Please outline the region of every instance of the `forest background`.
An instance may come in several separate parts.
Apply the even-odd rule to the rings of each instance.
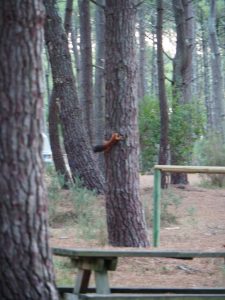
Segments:
[[[1,121],[0,140],[1,245],[1,266],[2,298],[14,299],[17,294],[22,299],[28,295],[33,299],[57,299],[48,236],[48,210],[54,209],[55,201],[48,204],[43,180],[54,180],[52,173],[44,179],[41,155],[41,132],[49,136],[57,179],[57,189],[51,181],[49,190],[64,196],[72,195],[75,205],[75,219],[85,220],[84,227],[93,226],[93,208],[98,206],[99,220],[107,219],[99,228],[108,230],[108,243],[113,246],[146,247],[150,245],[149,236],[143,211],[144,202],[140,201],[139,172],[150,173],[154,164],[203,165],[224,165],[225,116],[224,99],[224,1],[201,1],[177,0],[169,1],[102,0],[62,1],[46,0],[22,1],[23,5],[4,0],[0,2],[0,54],[1,58],[0,79],[0,117]],[[117,132],[122,138],[109,152],[95,154],[92,147],[110,138],[113,132]],[[171,176],[170,183],[183,186],[188,183],[188,175],[179,173]],[[42,70],[43,61],[45,80],[45,123],[42,128],[43,75]],[[223,177],[209,177],[219,185],[223,186]],[[165,173],[160,184],[164,189],[169,184]],[[105,216],[99,208],[106,209]],[[43,53],[43,39],[46,45]]]
[[[151,172],[152,167],[157,163],[208,165],[223,165],[222,160],[224,133],[224,80],[223,71],[224,41],[224,1],[192,1],[181,7],[174,1],[164,3],[163,32],[163,62],[157,58],[157,6],[155,1],[145,1],[137,7],[136,38],[138,70],[139,127],[140,137],[140,163],[142,172]],[[78,97],[85,117],[85,129],[91,136],[91,146],[101,143],[106,138],[105,133],[104,54],[104,26],[103,3],[95,4],[91,0],[87,7],[80,5],[75,1],[72,8],[72,1],[57,1],[58,9],[69,33],[69,44],[73,67],[76,77]],[[60,166],[56,142],[53,137],[55,114],[50,114],[49,118],[51,143],[54,161],[57,169],[62,175],[65,171]],[[48,56],[45,60],[46,96],[46,116],[50,101],[52,85],[52,78]],[[166,102],[162,100],[160,83],[158,79],[160,64],[163,64],[164,72]],[[164,149],[166,158],[159,160],[160,138],[160,123],[164,133]],[[101,169],[102,155],[100,155],[99,162]],[[181,179],[174,180],[178,184]],[[211,149],[211,145],[218,146]],[[163,108],[163,103],[168,106]]]

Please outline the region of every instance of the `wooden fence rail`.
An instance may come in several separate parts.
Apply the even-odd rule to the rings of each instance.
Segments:
[[[180,173],[195,173],[216,174],[225,174],[225,167],[209,166],[188,166],[166,165],[155,165],[154,168],[154,181],[153,202],[153,245],[154,247],[158,247],[160,243],[160,227],[161,205],[161,172],[168,172],[173,173],[171,172]]]

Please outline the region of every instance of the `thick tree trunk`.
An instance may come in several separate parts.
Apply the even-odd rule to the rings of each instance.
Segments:
[[[47,199],[43,179],[42,144],[41,132],[43,119],[43,76],[41,58],[43,47],[43,36],[44,8],[41,1],[37,0],[30,1],[26,0],[19,1],[1,0],[0,5],[0,59],[1,63],[0,74],[0,185],[0,270],[0,299],[9,300],[54,300],[58,299],[54,281],[51,253],[48,242]]]
[[[191,84],[193,79],[192,65],[193,49],[194,45],[193,36],[193,22],[194,18],[193,13],[193,6],[192,1],[188,0],[173,0],[173,6],[175,18],[177,35],[177,43],[176,54],[174,60],[174,73],[173,71],[174,78],[173,78],[175,93],[175,97],[177,97],[179,104],[190,103],[192,96]]]
[[[193,52],[194,43],[193,42],[194,37],[193,26],[194,17],[193,16],[193,5],[192,1],[188,0],[173,0],[173,7],[175,19],[177,36],[177,41],[176,54],[174,59],[173,72],[173,81],[174,85],[173,87],[174,99],[175,105],[172,106],[175,111],[177,105],[178,106],[182,105],[190,102],[192,97],[192,91],[191,86],[193,78],[192,62]],[[182,140],[178,141],[175,146],[171,144],[171,162],[173,165],[180,164],[184,164],[188,162],[188,158],[182,156],[182,147],[186,148],[185,147],[185,143],[183,137]],[[187,184],[188,182],[187,174],[183,173],[172,173],[171,176],[171,183],[176,184],[182,183],[183,184]]]
[[[220,53],[218,45],[218,40],[216,30],[216,0],[211,0],[210,3],[209,31],[209,41],[211,52],[211,59],[212,81],[212,90],[213,96],[212,94],[213,104],[213,130],[216,134],[220,135],[224,142],[225,140],[225,113],[224,96],[223,79],[221,69],[221,62]]]
[[[62,147],[60,142],[59,125],[60,125],[59,114],[58,105],[56,100],[56,96],[53,89],[53,91],[52,98],[50,103],[49,110],[49,132],[50,142],[53,158],[54,163],[57,174],[63,177],[63,182],[59,182],[62,183],[62,187],[64,188],[68,188],[70,183],[72,182],[69,172],[67,169],[65,161],[63,155]]]
[[[105,16],[103,8],[97,5],[96,6],[96,13],[95,11],[96,19],[96,50],[95,85],[95,103],[94,107],[95,125],[96,130],[95,131],[95,144],[101,144],[104,139],[105,121]],[[100,169],[104,172],[104,158],[101,153],[98,157]],[[105,4],[105,0],[98,0],[97,3],[102,6],[106,5]]]
[[[164,66],[163,53],[162,36],[163,32],[162,33],[163,19],[163,0],[157,0],[157,52],[158,74],[159,97],[160,111],[160,139],[159,156],[158,163],[165,166],[168,162],[168,130],[169,126],[168,113],[168,109],[166,93],[165,82]],[[161,187],[164,188],[167,186],[166,180],[166,176],[163,172],[161,179]]]
[[[80,64],[80,53],[78,47],[78,41],[79,35],[78,22],[79,24],[78,17],[78,11],[75,10],[73,16],[72,28],[71,33],[71,40],[73,48],[73,54],[75,63],[76,71],[76,84],[78,96],[78,100],[80,97],[80,84],[81,80]]]
[[[54,89],[55,93],[60,105],[60,117],[63,129],[63,132],[65,148],[73,178],[79,177],[87,188],[94,189],[99,193],[104,193],[103,178],[97,165],[92,151],[86,131],[84,129],[82,115],[79,104],[75,84],[75,79],[73,73],[70,54],[69,52],[66,34],[61,21],[54,6],[55,2],[54,0],[44,0],[47,16],[47,20],[45,23],[45,40],[48,47],[49,54],[53,77]]]
[[[201,28],[201,38],[202,44],[203,62],[203,66],[204,86],[204,95],[206,111],[207,119],[207,131],[208,133],[213,131],[213,118],[212,99],[212,95],[210,87],[210,70],[209,63],[208,42],[208,37],[206,33],[205,19],[204,16],[203,12],[201,12],[201,22],[200,20]]]
[[[93,79],[92,62],[92,54],[91,33],[90,10],[89,0],[78,0],[80,17],[80,40],[81,72],[81,102],[84,119],[84,124],[88,133],[89,138],[92,145],[94,142],[94,124],[93,119],[94,115],[93,106],[93,84],[92,77]]]
[[[62,146],[62,142],[60,139],[60,135],[59,128],[60,124],[59,111],[59,103],[57,103],[57,95],[53,87],[51,102],[49,105],[49,132],[50,142],[55,168],[58,175],[63,177],[63,181],[59,183],[62,183],[62,188],[69,188],[69,184],[72,182],[70,176],[69,172],[67,169],[65,161],[63,154]],[[65,12],[64,27],[68,38],[68,36],[71,31],[71,22],[73,6],[73,0],[67,0]]]
[[[67,0],[66,3],[65,15],[64,22],[64,26],[67,36],[70,32],[71,34],[72,26],[72,21],[73,5],[73,0]]]
[[[108,0],[106,3],[106,128],[108,136],[113,132],[118,132],[124,136],[125,140],[120,142],[111,149],[111,151],[105,154],[106,164],[106,171],[107,189],[106,202],[109,243],[115,246],[129,246],[137,247],[149,245],[139,192],[139,169],[138,158],[139,142],[137,120],[137,88],[136,84],[137,74],[136,58],[135,47],[135,1],[131,0]]]

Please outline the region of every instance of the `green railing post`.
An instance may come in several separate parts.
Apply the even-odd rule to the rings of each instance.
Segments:
[[[153,197],[153,245],[154,247],[158,247],[160,242],[160,212],[161,206],[160,202],[161,192],[161,170],[159,169],[155,169],[154,172],[154,178]]]

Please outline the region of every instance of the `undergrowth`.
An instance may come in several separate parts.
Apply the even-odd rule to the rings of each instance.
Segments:
[[[97,196],[95,192],[89,190],[82,186],[82,182],[78,177],[68,190],[62,190],[61,179],[51,167],[46,170],[47,182],[47,186],[49,206],[49,217],[50,225],[53,226],[57,223],[60,223],[64,226],[73,224],[76,226],[77,232],[79,237],[85,240],[97,240],[102,244],[106,244],[106,232],[105,209],[103,201]]]

